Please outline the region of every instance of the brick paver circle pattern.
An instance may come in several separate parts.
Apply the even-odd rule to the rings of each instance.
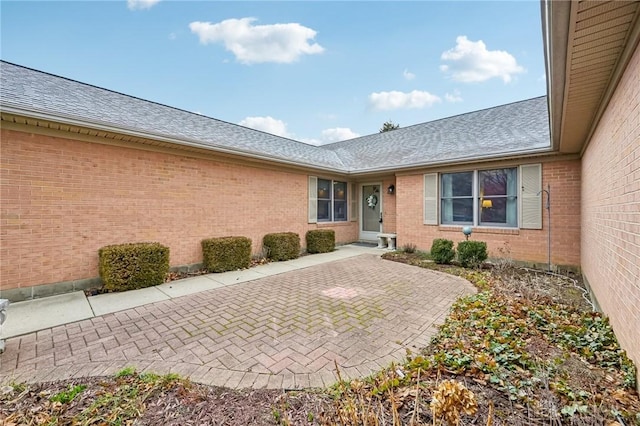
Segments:
[[[41,331],[7,340],[5,353],[0,356],[0,381],[42,381],[84,376],[111,374],[127,366],[162,374],[176,372],[201,383],[231,387],[275,388],[319,387],[335,383],[335,361],[345,377],[362,377],[403,358],[407,348],[425,347],[457,297],[474,292],[473,286],[461,278],[385,260],[371,253],[359,256],[131,309]]]

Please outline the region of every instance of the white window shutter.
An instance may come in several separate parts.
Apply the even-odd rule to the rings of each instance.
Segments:
[[[308,181],[308,188],[309,192],[308,197],[308,223],[317,223],[317,177],[313,176],[309,176]]]
[[[524,165],[520,166],[520,184],[521,224],[521,228],[526,229],[542,229],[542,164],[533,164],[531,165]]]
[[[438,175],[435,173],[424,175],[424,217],[423,215],[424,224],[431,225],[438,225]]]
[[[357,183],[351,183],[350,188],[350,221],[358,221],[358,200]]]

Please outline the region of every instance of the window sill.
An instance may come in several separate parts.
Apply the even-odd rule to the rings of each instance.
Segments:
[[[520,228],[511,228],[489,227],[472,227],[472,232],[476,234],[489,234],[512,235],[520,235]],[[446,232],[451,232],[462,233],[462,228],[465,226],[447,225],[439,225],[439,231]]]
[[[344,221],[340,221],[338,222],[317,222],[317,227],[320,228],[328,227],[341,226],[347,226],[352,224],[356,222]]]

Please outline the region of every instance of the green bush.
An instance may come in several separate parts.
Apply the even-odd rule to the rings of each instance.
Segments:
[[[462,266],[477,268],[488,258],[486,242],[469,240],[460,242],[457,246],[458,260]]]
[[[442,264],[450,264],[455,256],[455,252],[453,248],[453,241],[446,239],[433,239],[432,245],[430,253],[431,257],[435,263]]]
[[[299,234],[291,232],[284,233],[274,233],[265,235],[263,239],[263,246],[267,259],[275,261],[280,261],[298,258],[301,250]]]
[[[312,254],[317,253],[325,253],[334,251],[335,247],[335,231],[330,229],[320,229],[316,230],[311,230],[306,233],[306,238],[307,252]]]
[[[158,243],[151,242],[147,243],[134,243],[106,246],[99,249],[99,273],[106,290],[121,291],[142,288],[162,284],[169,269],[169,248]]]
[[[248,268],[251,264],[251,251],[252,243],[250,239],[245,237],[222,237],[202,240],[203,264],[204,268],[210,272],[215,272],[215,273],[235,270]]]

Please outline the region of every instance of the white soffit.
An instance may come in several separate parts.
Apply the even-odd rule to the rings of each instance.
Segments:
[[[571,5],[571,13],[567,46],[566,69],[563,102],[562,122],[559,148],[561,152],[570,153],[580,152],[587,141],[629,57],[629,51],[634,49],[637,42],[640,8],[640,1],[573,1]]]

